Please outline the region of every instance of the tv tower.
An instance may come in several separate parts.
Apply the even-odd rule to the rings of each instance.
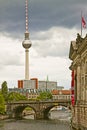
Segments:
[[[28,0],[25,0],[25,34],[24,32],[25,36],[24,34],[25,37],[22,43],[22,45],[25,49],[25,79],[24,80],[22,79],[23,80],[18,80],[18,88],[22,88],[21,89],[25,88],[26,90],[26,88],[30,89],[34,88],[33,89],[35,88],[36,90],[38,87],[38,80],[39,79],[35,78],[30,79],[29,76],[29,48],[30,48],[32,44],[29,37],[29,30],[28,25],[29,27],[28,14]]]
[[[28,0],[25,0],[25,38],[23,42],[22,41],[22,45],[25,49],[25,80],[29,80],[29,48],[30,48],[32,44],[29,37],[29,33],[28,28],[29,24],[28,17]]]

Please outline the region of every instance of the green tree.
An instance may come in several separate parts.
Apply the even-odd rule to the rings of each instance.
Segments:
[[[4,81],[1,86],[1,91],[5,100],[6,101],[7,101],[8,91],[7,83],[8,82]]]
[[[1,92],[0,93],[0,114],[4,114],[5,112],[5,101],[3,96]]]
[[[40,92],[40,95],[36,98],[42,100],[52,99],[52,95],[51,92],[47,91],[43,91],[45,92]]]
[[[7,98],[9,102],[10,101],[14,101],[27,100],[26,96],[23,95],[19,93],[15,92],[10,92],[12,93],[9,93]]]

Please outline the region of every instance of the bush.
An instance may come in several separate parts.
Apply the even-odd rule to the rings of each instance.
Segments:
[[[12,92],[8,94],[8,101],[18,101],[23,100],[27,100],[26,96],[23,95],[19,93],[15,92]]]
[[[40,92],[40,95],[36,98],[40,100],[45,100],[52,99],[52,94],[48,91],[44,91],[46,92]]]

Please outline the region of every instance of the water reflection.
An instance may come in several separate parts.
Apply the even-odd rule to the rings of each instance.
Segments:
[[[53,110],[49,112],[49,119],[52,120],[57,120],[70,122],[71,116],[71,111],[67,110]],[[34,121],[34,113],[32,114],[30,114],[23,117],[25,119],[33,119]]]
[[[50,114],[49,118],[52,119],[66,121],[70,121],[71,117],[71,112],[67,110],[65,111],[59,110],[57,111],[51,111]]]
[[[22,117],[24,118],[22,119],[30,119],[34,120],[34,115],[27,115]]]
[[[50,120],[34,120],[34,115],[28,115],[23,117],[26,119],[20,120],[10,120],[2,121],[1,123],[0,130],[29,130],[27,129],[32,130],[39,130],[37,129],[42,130],[71,130],[70,125],[69,121],[68,123],[70,116],[71,118],[71,115],[69,111],[62,111],[58,110],[60,111],[56,110],[58,111],[50,111],[50,117],[49,115]],[[59,121],[60,120],[62,121]]]
[[[23,110],[22,115],[23,119],[34,119],[34,117],[35,113],[33,109],[29,107],[27,107]]]

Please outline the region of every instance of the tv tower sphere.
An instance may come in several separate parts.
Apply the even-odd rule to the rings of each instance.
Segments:
[[[29,38],[29,36],[26,38],[26,34],[28,35],[28,33],[26,33],[25,34],[25,39],[22,43],[22,45],[25,49],[29,49],[30,48],[32,44]]]

